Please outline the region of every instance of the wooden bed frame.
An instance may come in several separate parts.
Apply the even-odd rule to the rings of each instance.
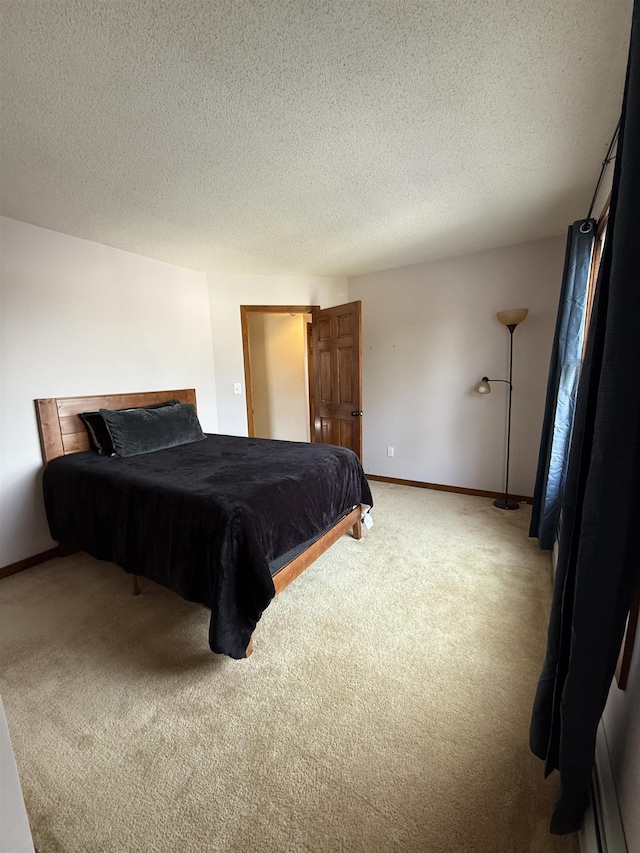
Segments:
[[[194,388],[177,390],[89,396],[49,398],[37,399],[35,403],[43,461],[47,463],[58,457],[90,449],[89,436],[79,413],[89,411],[96,411],[101,408],[116,409],[146,406],[176,398],[182,403],[196,404],[196,396]],[[359,505],[336,523],[333,527],[293,560],[278,571],[273,577],[276,596],[344,534],[351,528],[353,537],[359,541],[361,537],[361,510]],[[138,594],[137,576],[133,575],[134,594]],[[246,653],[247,658],[252,650],[252,641],[250,641]],[[65,543],[59,543],[62,549]]]

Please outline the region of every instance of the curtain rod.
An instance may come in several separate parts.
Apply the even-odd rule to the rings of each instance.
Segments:
[[[619,118],[614,133],[608,148],[607,153],[603,162],[599,176],[586,219],[590,219],[596,199],[599,190],[607,167],[613,158],[611,153],[618,137],[620,126],[620,120]]]

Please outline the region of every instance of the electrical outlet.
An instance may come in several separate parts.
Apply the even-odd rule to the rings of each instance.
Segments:
[[[233,390],[234,388],[234,394],[239,396],[242,392],[242,388],[241,383],[234,383]]]
[[[387,449],[387,456],[390,457],[394,457],[394,447],[390,446],[388,446]]]

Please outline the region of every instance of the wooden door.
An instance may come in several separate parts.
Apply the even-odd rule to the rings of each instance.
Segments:
[[[315,419],[313,440],[320,443],[339,445],[350,448],[362,459],[362,432],[361,301],[351,303],[313,312],[313,354]]]

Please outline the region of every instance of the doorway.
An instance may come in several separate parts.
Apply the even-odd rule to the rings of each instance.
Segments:
[[[320,306],[240,306],[244,364],[248,429],[248,436],[293,441],[313,441],[311,426],[313,384],[309,382],[312,368],[309,362],[308,347],[308,326],[311,322],[311,316]]]

